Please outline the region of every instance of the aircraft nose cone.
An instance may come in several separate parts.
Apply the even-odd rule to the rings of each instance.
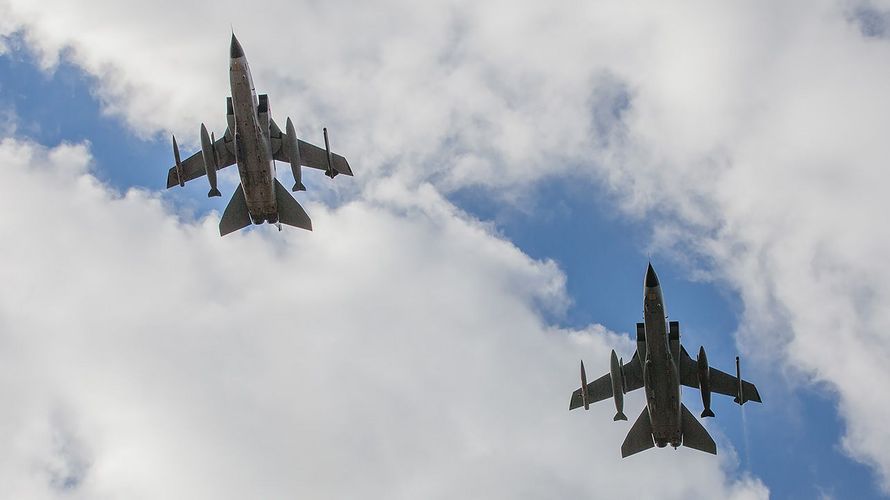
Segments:
[[[230,55],[231,59],[239,58],[244,56],[244,53],[240,43],[237,39],[233,33],[232,36],[230,50]]]
[[[659,287],[659,281],[654,269],[650,263],[649,263],[646,275],[645,282],[645,287],[650,288]]]

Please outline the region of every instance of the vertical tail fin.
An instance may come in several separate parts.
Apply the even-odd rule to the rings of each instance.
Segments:
[[[225,210],[219,225],[220,235],[224,236],[230,233],[251,225],[251,220],[244,193],[242,186],[239,184]]]
[[[682,440],[682,445],[708,453],[717,455],[716,444],[706,430],[684,405],[681,405],[681,418]]]
[[[281,183],[276,178],[275,183],[275,193],[278,210],[278,219],[280,223],[312,231],[312,226],[311,221],[308,215],[300,204],[295,200]]]
[[[622,458],[625,458],[629,456],[648,449],[654,447],[651,422],[648,407],[644,407],[642,412],[635,422],[628,434],[621,448]]]

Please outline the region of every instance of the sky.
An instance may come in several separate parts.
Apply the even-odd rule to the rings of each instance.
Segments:
[[[881,265],[890,248],[884,217],[890,121],[890,3],[871,1],[622,3],[604,1],[554,6],[520,2],[259,2],[244,13],[239,3],[0,1],[0,215],[3,289],[0,293],[0,429],[0,489],[15,498],[516,498],[654,493],[667,498],[884,498],[890,493],[890,404],[881,398],[890,350],[890,271]],[[712,365],[731,373],[735,355],[765,400],[739,408],[728,398],[714,396],[715,418],[703,422],[719,444],[717,457],[686,449],[654,450],[623,460],[618,450],[631,424],[611,422],[614,408],[607,400],[586,411],[566,411],[582,358],[591,377],[606,371],[611,348],[630,358],[634,325],[641,317],[643,275],[650,259],[660,275],[670,319],[680,321],[684,344],[691,353],[703,344]],[[221,198],[207,199],[203,180],[165,191],[173,132],[185,153],[197,150],[199,124],[224,131],[228,46],[233,26],[244,48],[259,92],[268,93],[276,122],[291,117],[301,138],[319,144],[326,125],[334,149],[349,159],[355,178],[303,174],[308,191],[297,196],[313,220],[313,232],[262,226],[219,238],[218,219],[238,180],[233,168],[220,172]],[[644,406],[640,391],[626,395],[625,411],[632,420]],[[702,410],[698,393],[687,389],[683,400],[695,415]],[[289,168],[279,164],[279,180],[290,186]]]

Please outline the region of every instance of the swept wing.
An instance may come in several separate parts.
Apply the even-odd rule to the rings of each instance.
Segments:
[[[625,392],[629,392],[643,387],[643,379],[642,368],[638,352],[636,352],[630,362],[623,365],[624,383]],[[605,374],[587,385],[589,400],[589,404],[613,397],[611,377],[610,373]],[[573,392],[570,403],[570,410],[583,406],[581,390],[580,388]]]
[[[297,139],[300,155],[301,165],[321,170],[328,170],[327,150],[304,141]],[[273,158],[277,161],[291,163],[287,153],[287,148],[283,147],[288,138],[286,133],[281,130],[276,123],[272,120],[270,126],[270,135]],[[332,153],[331,158],[333,169],[342,174],[352,176],[353,174],[346,158],[336,153]]]
[[[234,145],[234,140],[232,134],[227,130],[225,134],[214,142],[213,146],[217,156],[218,160],[217,170],[235,164]],[[189,157],[182,161],[182,182],[187,182],[205,175],[206,173],[202,151],[200,150]],[[168,172],[167,187],[168,189],[181,183],[177,171],[175,164]]]

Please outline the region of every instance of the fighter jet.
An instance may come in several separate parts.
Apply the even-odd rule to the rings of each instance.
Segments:
[[[227,129],[219,141],[201,124],[201,151],[180,162],[179,149],[174,135],[173,146],[175,164],[168,172],[167,189],[206,175],[210,186],[208,197],[222,196],[217,187],[217,170],[237,163],[241,181],[225,210],[219,226],[221,237],[252,224],[273,223],[281,230],[281,224],[312,230],[311,220],[302,207],[287,191],[276,178],[275,160],[290,163],[295,182],[292,191],[304,191],[300,165],[322,170],[332,179],[338,174],[353,175],[348,163],[344,157],[331,152],[327,129],[323,129],[325,149],[297,139],[292,120],[288,117],[284,133],[272,118],[268,96],[256,93],[249,66],[241,45],[233,33],[230,48],[230,75],[231,97],[227,98]]]
[[[581,364],[581,387],[572,394],[569,410],[584,407],[587,411],[589,404],[614,397],[617,412],[613,420],[628,420],[623,411],[623,394],[641,388],[645,389],[647,405],[633,425],[621,447],[622,458],[656,446],[663,447],[669,444],[676,449],[681,445],[716,455],[716,444],[705,429],[681,401],[681,385],[700,389],[704,410],[700,417],[714,417],[710,402],[712,392],[732,396],[740,406],[748,401],[762,402],[755,385],[741,378],[739,357],[736,357],[736,377],[709,366],[704,347],[700,348],[697,359],[693,360],[680,342],[679,321],[666,322],[666,313],[659,280],[650,262],[644,282],[644,323],[637,323],[637,349],[630,362],[623,363],[612,350],[610,372],[588,384],[583,362]]]

